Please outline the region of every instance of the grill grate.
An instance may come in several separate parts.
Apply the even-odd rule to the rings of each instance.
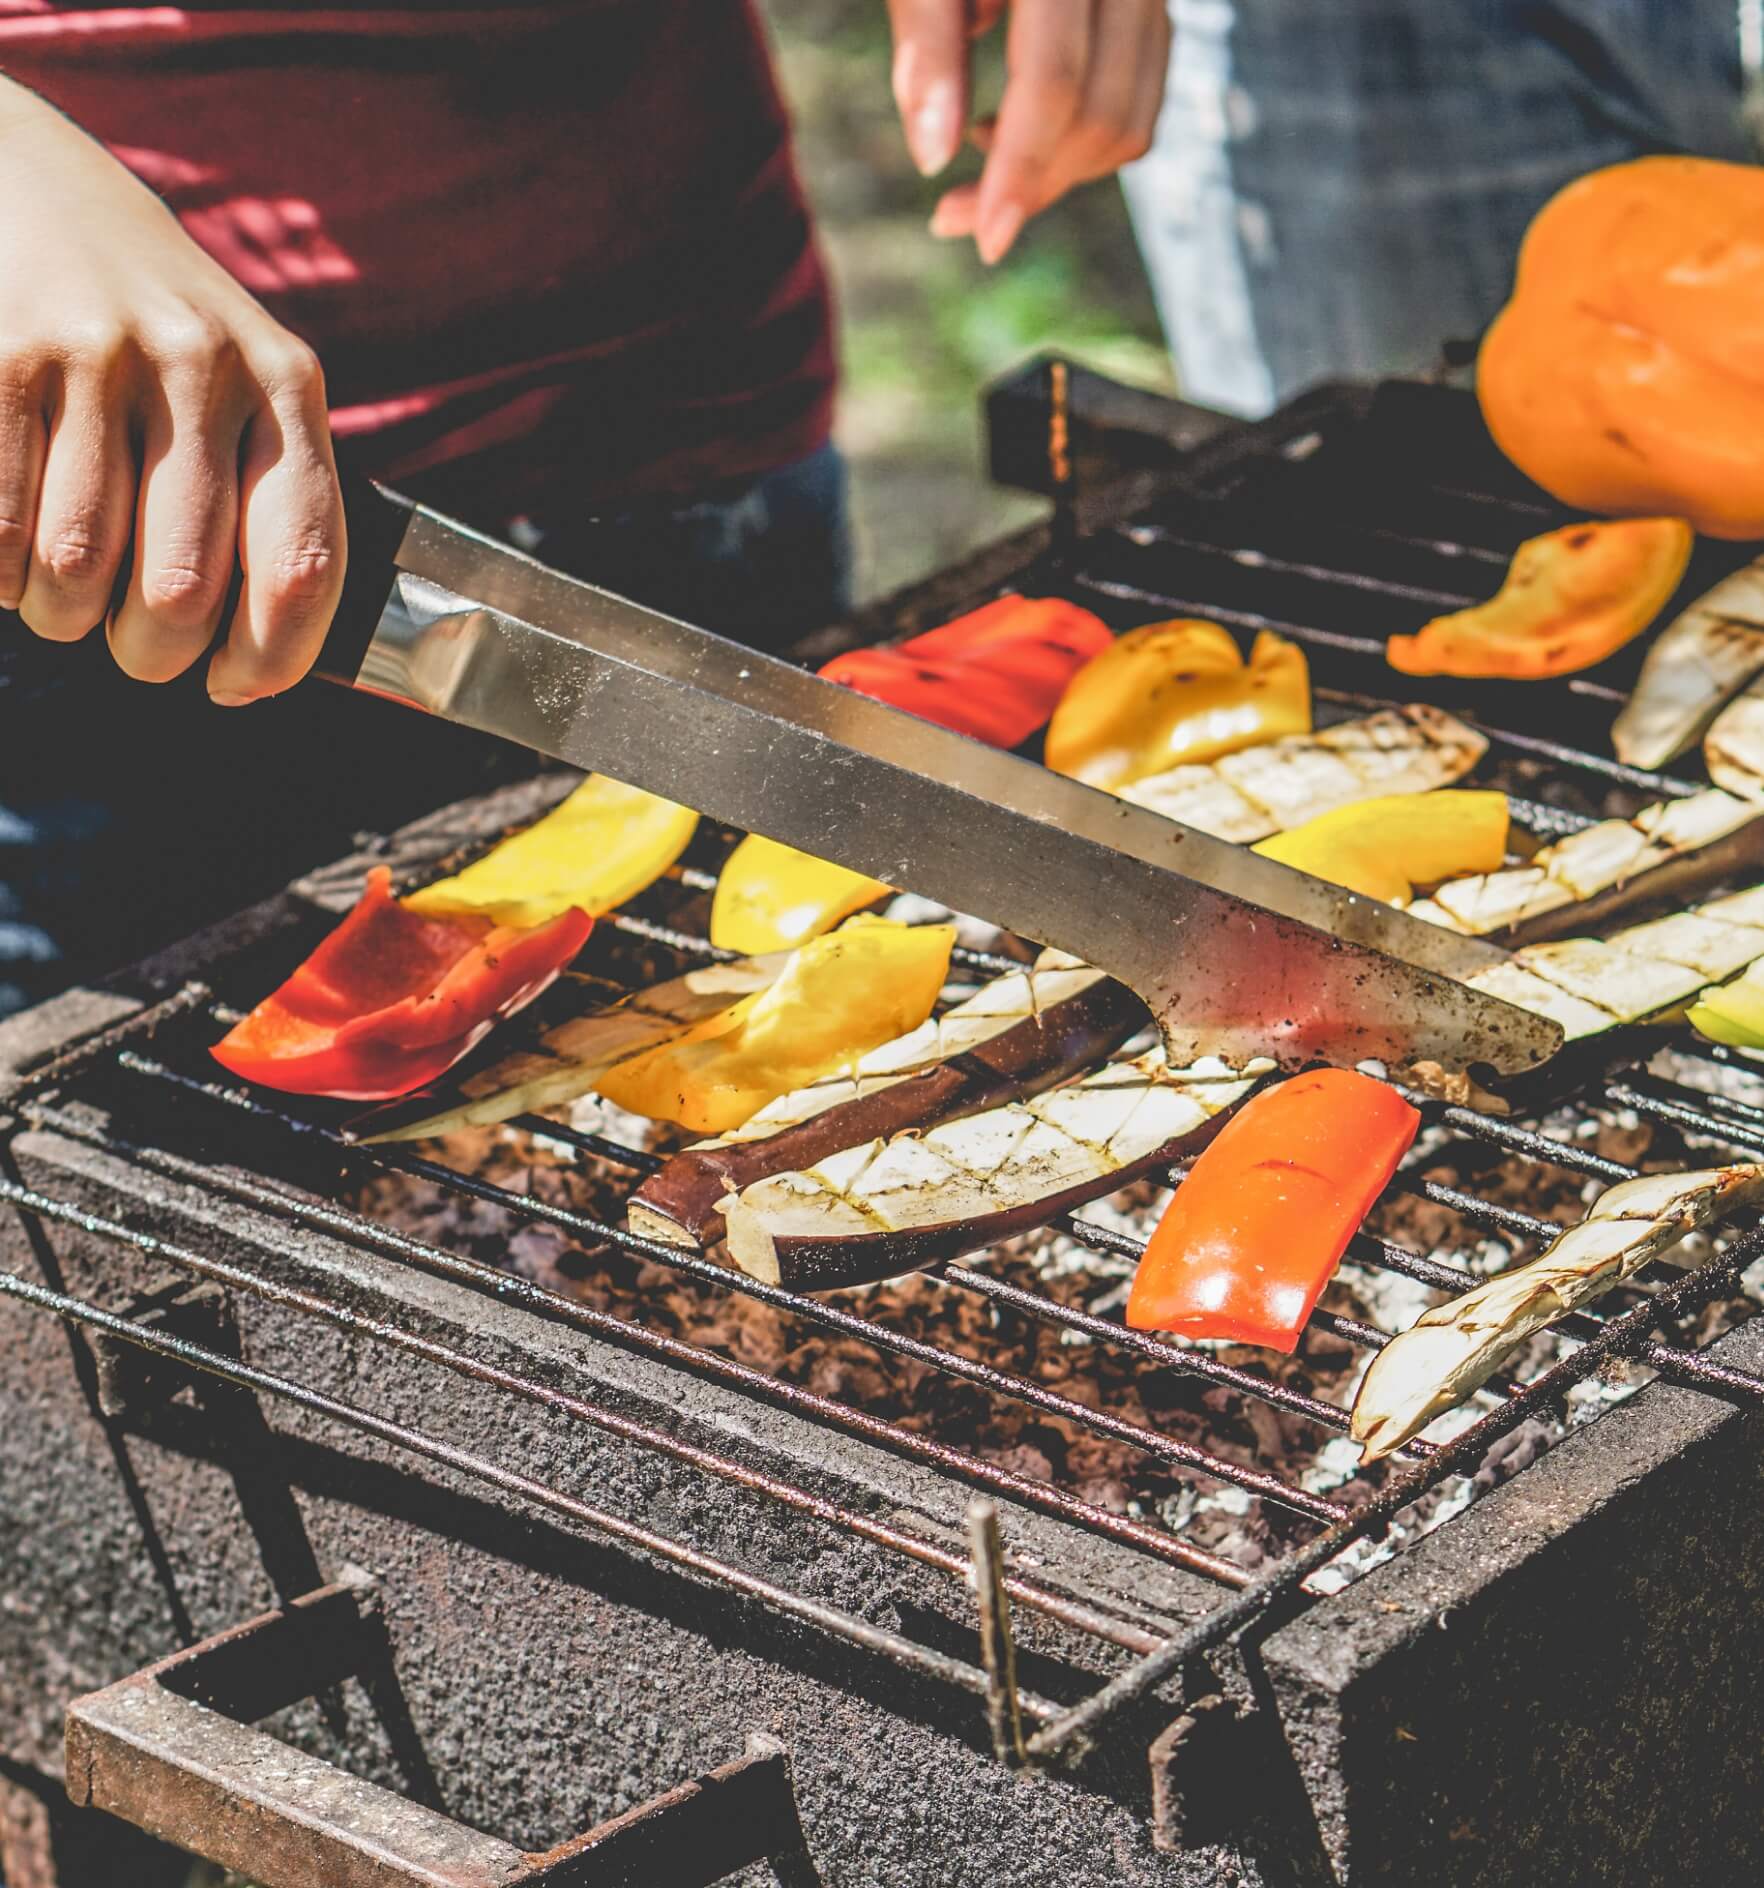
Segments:
[[[476,1477],[920,1673],[989,1697],[995,1726],[1009,1721],[998,1691],[1012,1688],[1037,1759],[1076,1747],[1116,1710],[1277,1606],[1299,1599],[1306,1579],[1454,1476],[1472,1470],[1493,1443],[1620,1358],[1712,1395],[1764,1400],[1764,1383],[1687,1349],[1681,1322],[1722,1297],[1764,1252],[1764,1228],[1750,1229],[1688,1270],[1657,1266],[1600,1314],[1580,1313],[1555,1327],[1571,1347],[1530,1381],[1496,1383],[1505,1399],[1446,1443],[1410,1445],[1358,1503],[1335,1498],[836,1303],[773,1287],[595,1216],[395,1146],[358,1146],[323,1116],[208,1079],[203,1047],[230,1013],[196,984],[37,1069],[3,1104],[13,1118],[293,1224],[328,1234],[771,1402],[1213,1583],[1225,1597],[1176,1638],[1005,1562],[1001,1584],[1011,1603],[1097,1640],[1120,1669],[1076,1706],[1015,1690],[1006,1661],[967,1662],[808,1597],[425,1434],[25,1278],[0,1273],[0,1294],[274,1396]],[[1347,713],[1391,705],[1394,679],[1380,659],[1386,632],[1481,593],[1516,541],[1557,520],[1468,438],[1429,438],[1419,449],[1455,476],[1408,476],[1392,441],[1415,447],[1413,401],[1464,431],[1463,410],[1409,388],[1387,413],[1304,409],[1301,430],[1255,429],[1195,461],[1187,477],[1213,480],[1144,517],[1070,540],[1020,582],[1100,605],[1118,625],[1186,612],[1299,638],[1328,666],[1318,699]],[[322,1148],[356,1175],[396,1173],[506,1213],[514,1223],[548,1222],[583,1247],[611,1248],[1017,1403],[1282,1511],[1298,1542],[1259,1575],[1151,1520],[1102,1508],[1060,1487],[632,1318],[601,1310],[274,1177],[276,1143]],[[3,1178],[0,1200],[433,1363],[675,1459],[784,1507],[990,1592],[990,1572],[943,1542],[835,1501],[740,1460],[435,1342]],[[1695,791],[1691,778],[1626,768],[1560,738],[1607,717],[1626,677],[1616,672],[1522,695],[1511,727],[1471,689],[1430,696],[1471,715],[1492,741],[1490,768],[1520,784],[1525,816],[1541,831],[1572,830],[1611,806]],[[986,1256],[931,1271],[946,1305],[964,1295],[1087,1344],[1113,1346],[1339,1436],[1346,1410],[1295,1387],[1012,1282]],[[1465,1228],[1506,1241],[1548,1239],[1559,1227],[1518,1207],[1425,1176],[1444,1151],[1476,1148],[1611,1183],[1636,1171],[1563,1133],[1426,1100],[1427,1154],[1399,1173],[1392,1192],[1450,1211]],[[1621,1110],[1741,1153],[1764,1154],[1764,1107],[1712,1090],[1754,1062],[1717,1049],[1681,1057],[1673,1077],[1631,1064],[1601,1071],[1573,1097],[1579,1116]],[[1363,1231],[1350,1250],[1355,1264],[1451,1292],[1475,1282],[1472,1271]],[[261,1173],[199,1159],[187,1112],[207,1109],[255,1124],[271,1150]],[[603,1135],[526,1117],[509,1129],[645,1175],[657,1157]],[[629,944],[700,958],[722,956],[672,911],[605,920]],[[1067,1214],[1052,1229],[1115,1258],[1136,1259],[1142,1244],[1128,1232]],[[1312,1328],[1362,1349],[1387,1341],[1369,1322],[1319,1310]],[[1013,957],[959,950],[962,967],[989,975],[1020,967]],[[688,870],[679,889],[702,893],[710,879]],[[104,1107],[84,1099],[90,1080],[102,1082]]]

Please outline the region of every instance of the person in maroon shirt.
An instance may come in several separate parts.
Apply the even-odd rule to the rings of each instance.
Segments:
[[[79,6],[0,0],[0,604],[48,646],[102,639],[124,676],[158,684],[188,675],[214,705],[237,708],[287,691],[311,667],[336,601],[346,558],[336,467],[368,472],[582,574],[751,641],[778,643],[838,613],[844,571],[840,471],[828,444],[834,374],[828,294],[752,0],[550,0],[537,4]],[[996,262],[1046,203],[1147,148],[1160,102],[1169,29],[1159,0],[895,0],[895,87],[912,155],[928,174],[946,167],[969,133],[969,40],[1002,24],[1009,72],[980,182],[946,191],[932,225]],[[339,743],[337,709],[253,713],[250,735],[220,734],[213,715],[177,723],[97,678],[98,658],[57,649],[48,686],[68,682],[70,726],[31,712],[0,638],[0,882],[9,879],[6,813],[39,838],[52,775],[123,769],[97,796],[108,808],[164,777],[180,794],[152,811],[163,852],[212,851],[199,809],[222,773],[235,808],[215,844],[270,866],[278,817],[296,852],[324,842],[313,748]],[[402,725],[376,739],[414,790],[424,736]],[[353,762],[354,823],[398,810]]]

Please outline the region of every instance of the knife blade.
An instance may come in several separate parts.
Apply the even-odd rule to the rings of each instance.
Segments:
[[[1562,1045],[1560,1027],[1455,981],[1505,955],[1278,864],[578,580],[380,487],[349,494],[349,578],[318,672],[331,679],[613,777],[1080,957],[1129,986],[1148,1004],[1173,1057],[1273,1055],[1280,1063],[1432,1060],[1455,1072],[1480,1064],[1511,1075],[1544,1061]]]

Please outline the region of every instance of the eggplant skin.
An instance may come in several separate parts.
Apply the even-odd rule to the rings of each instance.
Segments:
[[[762,1139],[692,1147],[674,1156],[634,1193],[629,1204],[630,1230],[677,1245],[708,1246],[724,1236],[722,1200],[769,1176],[810,1167],[837,1151],[976,1114],[1041,1092],[1100,1062],[1148,1020],[1142,1003],[1121,985],[1098,972],[1086,987],[1015,1023],[969,1050],[834,1105]]]

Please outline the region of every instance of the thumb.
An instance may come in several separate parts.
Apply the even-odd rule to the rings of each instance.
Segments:
[[[893,89],[911,156],[922,173],[932,175],[947,167],[960,149],[967,104],[968,10],[964,0],[888,0],[894,39]]]

